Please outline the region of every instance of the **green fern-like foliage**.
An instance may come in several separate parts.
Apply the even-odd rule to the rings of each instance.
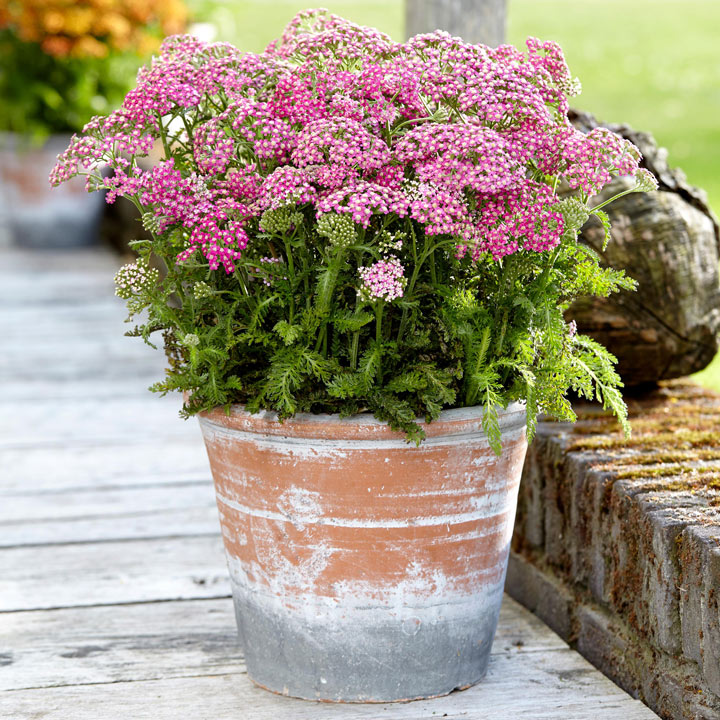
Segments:
[[[346,416],[365,410],[407,434],[408,440],[420,443],[425,435],[417,420],[433,421],[446,408],[480,405],[484,410],[482,425],[492,449],[501,452],[500,410],[518,399],[527,405],[527,435],[532,438],[540,412],[566,421],[575,419],[568,393],[598,400],[628,428],[614,357],[592,339],[576,334],[565,315],[573,299],[585,295],[603,296],[635,285],[624,272],[603,266],[600,255],[577,241],[578,225],[589,216],[574,199],[560,205],[568,217],[561,245],[546,253],[520,251],[499,261],[482,255],[478,261],[456,258],[453,238],[424,236],[420,226],[407,219],[377,217],[368,229],[356,227],[346,217],[317,219],[307,210],[295,207],[265,214],[257,227],[257,249],[245,255],[234,274],[210,270],[201,262],[176,263],[173,259],[182,240],[175,230],[135,244],[140,269],[165,262],[164,278],[136,284],[138,291],[128,298],[131,315],[143,311],[145,320],[131,332],[152,343],[155,332],[162,331],[168,362],[166,377],[151,388],[159,392],[183,391],[189,394],[184,414],[242,402],[251,411],[269,408],[285,419],[299,412],[332,412]],[[402,297],[390,301],[362,296],[357,270],[383,257],[388,245],[388,225],[410,242],[393,244],[393,252],[412,272]],[[261,258],[271,254],[276,258],[271,267]]]

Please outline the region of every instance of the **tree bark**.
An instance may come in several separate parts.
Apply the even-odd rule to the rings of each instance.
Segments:
[[[495,48],[505,41],[506,15],[506,0],[405,0],[406,35],[410,37],[417,34],[433,32],[438,29],[446,31],[452,35],[462,37],[465,41],[475,44],[481,43]]]
[[[626,385],[638,385],[688,375],[704,368],[720,349],[720,235],[717,222],[702,192],[688,184],[682,171],[668,168],[666,149],[658,148],[651,135],[633,130],[626,125],[605,125],[634,142],[643,154],[642,165],[650,170],[660,182],[657,192],[629,194],[606,207],[612,226],[612,239],[603,252],[604,231],[593,218],[583,229],[579,240],[599,251],[608,265],[625,271],[639,283],[637,292],[620,292],[606,299],[582,299],[568,310],[568,319],[575,319],[579,330],[597,339],[618,357],[620,373]],[[571,112],[571,121],[585,133],[599,124],[590,114]],[[606,199],[629,186],[630,182],[618,177],[592,203]]]

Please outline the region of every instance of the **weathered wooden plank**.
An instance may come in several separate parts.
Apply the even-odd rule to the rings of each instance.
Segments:
[[[167,484],[209,478],[209,464],[196,420],[188,420],[187,425],[188,436],[163,439],[161,446],[150,436],[133,441],[112,438],[107,441],[84,445],[76,442],[59,446],[35,447],[30,451],[25,447],[0,449],[0,497],[34,492],[38,494],[73,491],[84,488],[115,488]]]
[[[130,358],[117,363],[110,363],[110,358],[107,354],[100,357],[79,357],[68,363],[57,363],[57,355],[48,363],[44,364],[37,362],[32,364],[24,363],[9,367],[0,367],[0,386],[14,385],[21,389],[39,381],[56,384],[81,382],[87,380],[98,382],[103,381],[111,382],[128,381],[137,378],[140,386],[146,389],[150,383],[163,379],[163,372],[160,367],[153,373],[144,358]],[[65,354],[72,351],[72,347],[68,347]]]
[[[33,250],[10,246],[2,248],[2,264],[0,264],[0,275],[25,276],[30,284],[37,282],[37,277],[41,272],[43,276],[55,276],[67,273],[103,274],[108,273],[113,273],[120,264],[119,259],[105,247],[101,246],[93,248],[69,248],[60,250],[44,249]]]
[[[218,536],[219,526],[215,504],[201,507],[149,511],[135,514],[119,513],[110,517],[41,521],[23,521],[0,526],[0,548],[75,543],[86,543],[169,538],[206,535]]]
[[[164,366],[156,364],[123,349],[116,352],[101,350],[86,352],[67,364],[57,364],[57,357],[76,351],[73,345],[63,352],[46,352],[40,357],[27,357],[22,361],[0,368],[0,386],[8,388],[8,394],[4,395],[0,407],[5,406],[13,400],[24,402],[60,399],[67,401],[90,395],[93,385],[99,386],[98,401],[121,396],[134,396],[149,397],[148,388],[165,377]],[[179,404],[179,395],[173,395]],[[113,386],[120,391],[113,392]],[[42,391],[49,388],[49,393]]]
[[[127,376],[127,366],[132,365],[132,373],[161,377],[166,363],[163,350],[154,350],[138,338],[131,338],[123,336],[132,326],[123,322],[124,314],[113,314],[108,310],[102,310],[95,319],[87,319],[85,305],[74,316],[71,308],[67,319],[56,309],[46,313],[27,314],[15,319],[15,310],[6,312],[4,321],[0,316],[0,333],[4,340],[4,352],[0,358],[0,381],[13,382],[21,378],[28,381],[68,379],[84,380],[99,376],[106,377]],[[6,320],[13,316],[12,324]]]
[[[228,598],[218,599],[0,614],[0,646],[4,651],[4,664],[0,673],[0,690],[179,677],[191,675],[220,674],[245,671],[238,643],[232,601]]]
[[[52,379],[43,367],[44,377],[40,377],[33,371],[16,371],[11,375],[0,368],[0,385],[2,385],[2,404],[20,401],[24,402],[41,401],[53,402],[71,400],[81,396],[93,397],[99,402],[116,397],[148,397],[148,387],[164,376],[161,365],[147,367],[134,365],[129,368],[121,368],[122,372],[118,375],[116,367],[107,365],[103,368],[91,367],[84,369],[76,366],[69,372],[61,373],[62,380]],[[18,372],[22,372],[22,381],[18,377]],[[173,396],[179,401],[179,395]],[[105,377],[98,377],[102,372]]]
[[[23,612],[0,615],[0,646],[8,650],[0,677],[0,690],[125,681],[153,680],[176,677],[244,672],[242,654],[237,642],[234,612],[231,599],[218,599],[32,612]],[[568,649],[567,645],[531,614],[507,596],[504,601],[492,655],[540,652],[545,653]]]
[[[0,574],[0,612],[10,611],[119,604],[153,601],[222,597],[230,595],[228,575],[220,536],[68,545],[55,545],[4,549],[0,555],[3,570]]]
[[[130,539],[175,537],[191,535],[217,535],[219,531],[213,488],[209,476],[201,481],[121,488],[88,488],[57,493],[25,493],[8,497],[0,506],[0,547],[12,547],[32,545],[126,540]]]
[[[208,476],[201,481],[180,483],[158,487],[148,486],[115,489],[111,488],[88,488],[71,492],[47,494],[29,492],[17,495],[0,506],[0,526],[9,523],[22,523],[28,521],[81,519],[86,518],[105,518],[117,515],[130,515],[149,511],[166,511],[203,506],[215,506],[213,487]]]
[[[113,271],[109,268],[98,272],[89,273],[71,271],[54,273],[46,272],[42,274],[42,282],[37,281],[38,277],[37,273],[17,272],[11,274],[3,273],[0,285],[0,303],[5,307],[41,305],[40,312],[50,310],[58,303],[84,304],[99,299],[105,299],[114,294]]]
[[[17,332],[32,326],[34,332],[54,332],[58,334],[61,330],[82,329],[90,326],[107,329],[109,323],[123,326],[126,313],[122,300],[111,296],[78,305],[74,303],[56,303],[49,309],[41,309],[31,306],[14,307],[11,312],[3,313],[0,317],[0,328],[5,332]]]
[[[3,364],[0,368],[0,384],[20,385],[41,379],[57,384],[69,381],[81,381],[85,378],[128,379],[138,378],[138,386],[147,389],[150,384],[162,380],[165,376],[163,364],[139,354],[131,347],[110,343],[104,344],[94,343],[90,345],[70,344],[63,347],[50,345],[29,350],[25,355],[21,353],[10,354],[3,360]],[[72,360],[66,363],[58,364],[58,357],[74,356]]]
[[[14,309],[0,316],[0,330],[4,343],[4,351],[0,359],[0,378],[7,383],[20,378],[31,380],[65,378],[80,379],[91,378],[99,373],[105,376],[126,375],[126,364],[133,364],[133,372],[161,378],[166,362],[162,349],[152,349],[139,338],[130,338],[123,335],[133,326],[124,322],[124,312],[120,308],[100,309],[96,317],[88,318],[86,305],[76,306],[63,306],[62,312],[56,308],[45,312],[19,313]],[[97,310],[97,302],[93,301],[90,306]]]
[[[37,364],[49,358],[51,362],[57,362],[58,358],[68,353],[71,347],[74,354],[90,354],[97,357],[98,364],[107,364],[108,358],[112,357],[114,363],[124,361],[118,355],[146,361],[148,365],[163,367],[165,363],[164,353],[147,346],[140,339],[125,337],[121,332],[128,328],[123,328],[120,332],[98,336],[89,331],[86,337],[75,336],[69,341],[66,337],[56,338],[35,336],[24,337],[20,334],[14,338],[4,337],[8,344],[3,363],[4,368],[11,368],[19,363],[35,362]]]
[[[84,305],[62,305],[63,310],[72,311],[75,307],[78,317],[65,316],[56,305],[46,311],[37,311],[39,327],[33,329],[33,333],[28,333],[28,327],[17,321],[0,323],[0,329],[8,340],[28,341],[28,349],[35,349],[45,343],[55,346],[65,347],[75,343],[89,345],[95,343],[99,345],[108,343],[123,344],[149,356],[155,353],[139,338],[133,338],[123,335],[134,327],[134,323],[126,323],[124,313],[115,308],[106,310],[101,314],[82,320],[86,313]],[[26,319],[33,314],[29,313],[22,319]],[[7,311],[12,315],[14,310]]]
[[[535,720],[649,720],[658,718],[647,707],[632,699],[572,650],[558,650],[545,653],[514,653],[493,655],[486,680],[468,690],[431,700],[389,705],[342,705],[311,702],[276,696],[255,686],[241,673],[156,680],[8,691],[2,695],[7,716],[19,720],[43,719],[48,720],[86,720],[130,718],[134,720],[175,720],[179,717],[210,719],[241,718],[245,720],[425,720],[442,717],[469,720],[506,720],[510,718],[531,718]]]
[[[113,318],[108,318],[108,322],[103,328],[90,326],[76,327],[65,327],[61,325],[54,325],[43,335],[27,332],[27,328],[13,328],[2,336],[7,342],[7,354],[2,363],[10,365],[25,352],[30,358],[49,350],[65,352],[71,347],[88,352],[99,349],[132,352],[152,363],[164,364],[165,358],[162,349],[156,350],[148,345],[140,338],[126,336],[124,333],[132,329],[135,325],[117,321]],[[161,344],[161,337],[158,333],[154,339]]]
[[[195,423],[184,422],[176,415],[181,408],[181,398],[176,395],[163,398],[148,396],[144,398],[111,398],[99,403],[93,398],[83,396],[71,401],[52,403],[3,403],[3,410],[0,414],[0,447],[44,445],[74,442],[85,445],[101,441],[152,438],[159,444],[166,438],[183,437],[194,443],[200,435]]]

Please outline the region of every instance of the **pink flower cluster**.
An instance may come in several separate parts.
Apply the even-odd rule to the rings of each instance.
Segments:
[[[640,155],[634,146],[605,129],[582,135],[567,120],[568,96],[577,91],[558,44],[529,38],[526,53],[506,44],[496,49],[466,43],[441,32],[417,36],[404,43],[394,43],[382,33],[358,26],[323,11],[305,11],[289,24],[282,38],[261,54],[243,54],[226,44],[207,44],[189,36],[166,39],[159,57],[138,75],[138,83],[115,114],[92,120],[59,159],[50,179],[55,185],[79,173],[94,174],[101,163],[110,165],[115,175],[101,180],[110,203],[119,195],[130,196],[156,216],[160,233],[178,226],[188,243],[177,259],[182,262],[199,252],[213,269],[221,266],[230,274],[266,210],[309,203],[316,213],[346,213],[358,224],[377,231],[380,215],[410,218],[428,234],[456,238],[459,256],[490,254],[496,259],[518,251],[545,252],[558,244],[564,228],[557,197],[545,177],[561,176],[584,197],[594,194],[615,175],[636,175]],[[137,160],[162,141],[167,158],[152,170],[142,170]]]
[[[317,192],[311,183],[306,173],[291,166],[282,166],[277,168],[269,175],[265,179],[261,187],[256,205],[264,210],[269,208],[274,209],[287,205],[310,202],[316,199]]]
[[[511,144],[499,132],[481,125],[445,124],[423,124],[405,134],[397,144],[395,153],[398,160],[413,167],[416,179],[432,182],[439,178],[447,189],[460,193],[467,189],[486,194],[499,192],[522,182],[525,175],[525,167],[515,158]]]
[[[595,128],[586,135],[570,134],[564,145],[564,157],[566,164],[564,174],[571,188],[580,188],[588,195],[595,194],[616,175],[633,175],[637,174],[640,151],[629,141],[604,128]]]
[[[193,136],[193,154],[198,170],[205,175],[216,176],[222,176],[225,172],[235,151],[235,144],[232,139],[228,137],[219,118],[214,118],[195,129]]]
[[[98,116],[85,125],[82,136],[73,135],[70,145],[58,158],[58,162],[51,172],[50,183],[55,186],[79,174],[90,174],[100,166],[108,164],[115,169],[126,170],[131,163],[128,157],[144,157],[152,150],[155,139],[154,131],[144,123],[136,123],[136,116],[122,108],[106,117]]]
[[[524,239],[522,247],[536,252],[540,252],[551,249],[557,244],[557,239],[564,227],[563,215],[553,209],[556,204],[552,189],[548,185],[530,180],[525,180],[522,184],[508,191],[487,199],[480,212],[480,228],[472,228],[466,244],[458,246],[457,257],[463,257],[470,249],[473,260],[477,260],[482,252],[489,252],[496,258],[515,253],[520,247],[520,238]]]
[[[402,217],[407,214],[408,200],[405,194],[401,190],[369,182],[364,180],[344,186],[337,190],[323,193],[316,203],[318,215],[328,212],[349,213],[355,222],[367,228],[373,215],[386,215],[393,212]]]
[[[235,268],[234,261],[241,257],[241,251],[247,246],[248,236],[243,226],[236,221],[228,221],[227,216],[216,216],[203,219],[192,229],[189,247],[178,255],[178,261],[182,262],[190,258],[195,252],[199,248],[207,259],[210,269],[216,269],[222,264],[228,274],[232,273]]]
[[[360,268],[359,273],[362,282],[361,294],[369,300],[379,300],[390,301],[402,297],[405,286],[404,270],[398,258],[391,257],[379,261],[368,267]]]

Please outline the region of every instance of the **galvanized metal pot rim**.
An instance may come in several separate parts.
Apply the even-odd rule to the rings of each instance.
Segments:
[[[405,440],[405,433],[391,429],[387,422],[378,420],[370,413],[361,413],[343,418],[338,414],[324,414],[302,413],[281,421],[275,412],[263,410],[257,413],[249,413],[242,404],[230,405],[229,415],[222,406],[198,414],[203,421],[237,431],[292,438],[323,439],[376,439]],[[427,438],[440,438],[450,436],[475,434],[481,430],[484,411],[482,405],[444,410],[437,419],[429,423],[419,418],[418,423],[424,430]],[[525,403],[515,402],[498,412],[500,431],[504,432],[518,428],[525,424],[526,412]]]

